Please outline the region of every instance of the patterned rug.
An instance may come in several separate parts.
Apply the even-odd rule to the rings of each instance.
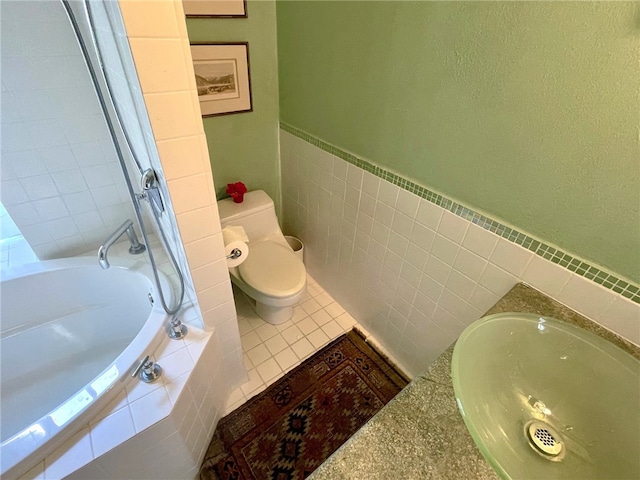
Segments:
[[[274,384],[220,421],[204,459],[199,475],[202,480],[296,480],[305,478],[399,392],[407,383],[403,376],[371,348],[356,331],[351,331],[332,342]]]

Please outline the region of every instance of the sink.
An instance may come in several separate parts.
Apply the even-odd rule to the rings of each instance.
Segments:
[[[485,317],[473,323],[462,333],[455,346],[452,359],[452,379],[459,410],[470,433],[483,455],[502,479],[640,479],[640,361],[606,340],[574,325],[552,318],[531,314],[503,313]]]

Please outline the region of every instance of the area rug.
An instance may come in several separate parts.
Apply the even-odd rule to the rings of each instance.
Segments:
[[[200,480],[296,480],[305,478],[399,392],[407,383],[402,374],[391,365],[367,344],[358,332],[353,330],[332,342],[261,393],[221,420],[217,427],[200,471]]]

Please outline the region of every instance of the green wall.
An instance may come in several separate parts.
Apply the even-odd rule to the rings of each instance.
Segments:
[[[278,104],[278,90],[276,12],[275,2],[267,0],[248,1],[247,10],[249,17],[228,19],[188,18],[187,25],[190,43],[248,41],[253,111],[245,113],[203,118],[203,122],[208,144],[216,190],[218,198],[226,197],[225,190],[227,183],[243,181],[250,190],[264,189],[273,199],[279,212],[280,200],[280,184],[278,130],[279,113]]]
[[[575,3],[555,2],[330,2],[277,2],[280,119],[287,123],[530,234],[636,282],[640,281],[640,150],[638,141],[640,74],[640,7],[630,2]]]

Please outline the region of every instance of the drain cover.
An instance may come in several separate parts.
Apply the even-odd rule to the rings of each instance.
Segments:
[[[563,446],[559,436],[555,430],[545,423],[539,422],[533,422],[528,425],[527,432],[531,443],[537,450],[547,455],[556,456],[562,452]]]

